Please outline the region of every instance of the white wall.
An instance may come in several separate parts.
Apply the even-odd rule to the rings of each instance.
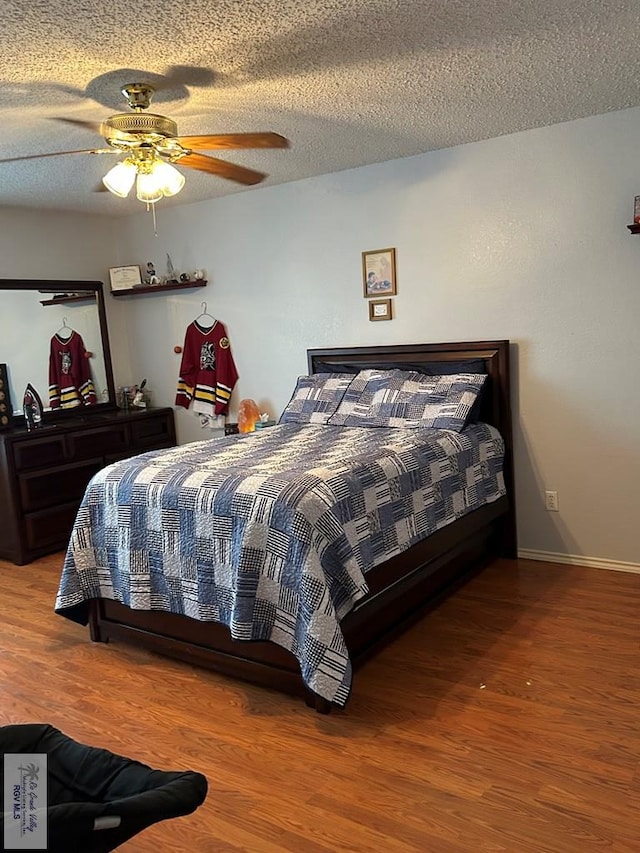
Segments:
[[[191,206],[158,208],[158,239],[146,212],[114,223],[117,239],[108,258],[101,240],[104,225],[77,220],[69,234],[82,225],[103,271],[97,277],[106,278],[108,266],[153,261],[163,272],[167,251],[180,270],[207,269],[209,284],[205,289],[108,300],[117,385],[147,379],[157,406],[173,403],[179,363],[172,347],[182,344],[186,325],[199,313],[201,300],[227,326],[240,375],[233,403],[250,396],[276,416],[285,404],[298,374],[306,372],[306,347],[507,338],[513,342],[513,397],[520,548],[640,565],[640,543],[634,532],[640,516],[636,485],[640,476],[638,366],[640,362],[640,238],[629,235],[634,195],[640,194],[640,164],[637,157],[640,109],[634,109],[291,184],[262,188]],[[392,322],[370,323],[361,283],[361,251],[395,245],[398,255],[398,289]],[[48,252],[51,216],[46,222],[23,221],[29,239],[39,232],[38,255],[24,272],[25,278],[60,270],[61,254]],[[204,437],[192,412],[177,412],[180,442]],[[543,489],[559,490],[560,513],[544,511]]]
[[[634,109],[291,184],[255,190],[192,206],[158,209],[159,237],[154,239],[150,216],[143,214],[120,223],[120,263],[141,263],[151,259],[162,269],[167,251],[179,269],[207,268],[210,283],[205,290],[128,299],[127,324],[133,337],[134,377],[147,376],[157,403],[171,404],[180,360],[173,352],[203,301],[227,326],[241,377],[233,398],[252,397],[276,416],[287,400],[297,375],[306,371],[306,347],[503,338],[512,339],[518,517],[521,548],[640,564],[638,480],[640,475],[638,366],[640,362],[640,239],[626,230],[640,186],[637,142],[640,137],[640,110]],[[398,291],[393,322],[370,323],[361,283],[361,251],[395,245],[398,255]],[[179,412],[180,441],[203,437],[192,412]],[[560,513],[544,511],[543,489],[559,490]]]
[[[102,280],[106,264],[113,255],[114,247],[114,219],[105,217],[88,217],[79,214],[42,212],[24,209],[0,207],[0,278],[31,279],[57,279]]]

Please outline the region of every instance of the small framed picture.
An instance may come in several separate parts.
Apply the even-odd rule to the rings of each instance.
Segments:
[[[369,304],[369,319],[372,321],[392,320],[392,300],[390,299],[376,300],[372,300]]]
[[[383,295],[388,296],[396,296],[396,260],[394,247],[380,250],[367,251],[362,253],[363,280],[364,297],[369,298]]]
[[[636,196],[634,200],[634,213],[633,222],[636,224],[640,224],[640,196]]]
[[[112,291],[127,290],[142,284],[141,272],[139,265],[124,266],[111,268],[109,270],[111,292]]]

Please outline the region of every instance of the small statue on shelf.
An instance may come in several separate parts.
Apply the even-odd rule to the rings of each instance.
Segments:
[[[167,252],[167,279],[168,281],[177,283],[179,280],[177,271],[176,271],[170,256]]]
[[[149,285],[155,285],[160,284],[160,278],[157,276],[154,264],[151,262],[147,262],[147,272],[146,274]]]

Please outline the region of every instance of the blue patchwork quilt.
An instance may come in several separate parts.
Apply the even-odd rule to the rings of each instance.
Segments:
[[[460,433],[431,429],[356,428],[285,424],[259,432],[208,440],[146,454],[105,467],[89,483],[72,532],[55,606],[58,613],[86,625],[89,599],[100,597],[116,600],[133,609],[169,611],[228,626],[234,640],[269,640],[291,651],[299,661],[304,682],[314,693],[343,706],[350,692],[351,666],[339,622],[367,592],[367,571],[463,515],[506,494],[502,474],[503,442],[495,428],[477,423]]]

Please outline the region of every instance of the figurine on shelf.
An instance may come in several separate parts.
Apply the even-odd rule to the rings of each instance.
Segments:
[[[178,275],[176,271],[170,256],[167,252],[167,281],[174,283],[178,283]]]
[[[150,285],[156,285],[160,284],[160,279],[156,272],[153,262],[147,262],[147,280]]]

